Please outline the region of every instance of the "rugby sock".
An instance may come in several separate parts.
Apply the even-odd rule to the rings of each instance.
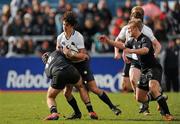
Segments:
[[[103,93],[99,95],[99,98],[105,103],[109,106],[110,109],[111,107],[111,110],[114,106],[109,98],[104,91]]]
[[[167,103],[165,99],[162,95],[161,95],[156,98],[156,99],[160,107],[164,113],[160,113],[163,114],[170,114],[169,109]]]
[[[88,112],[94,112],[93,109],[93,108],[90,102],[86,103],[85,102],[86,105],[86,109],[87,107]]]
[[[51,115],[53,113],[57,113],[57,109],[56,106],[51,106],[50,111]]]
[[[69,100],[68,101],[68,102],[73,109],[75,113],[76,114],[77,114],[81,113],[78,106],[75,98],[73,97]]]

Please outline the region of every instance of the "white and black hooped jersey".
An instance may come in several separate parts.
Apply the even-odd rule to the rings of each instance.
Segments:
[[[62,32],[57,38],[57,43],[60,44],[60,45],[62,48],[72,46],[70,45],[74,45],[77,49],[81,49],[85,48],[84,43],[84,39],[82,35],[82,34],[75,30],[74,31],[69,39],[66,38],[65,33],[66,32]]]

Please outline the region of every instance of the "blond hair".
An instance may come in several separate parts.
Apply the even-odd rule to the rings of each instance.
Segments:
[[[135,19],[131,19],[128,23],[128,25],[132,25],[133,27],[137,27],[139,30],[140,32],[142,30],[143,24],[141,19],[139,19],[133,18]]]

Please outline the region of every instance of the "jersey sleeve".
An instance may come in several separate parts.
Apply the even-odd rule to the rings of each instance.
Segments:
[[[126,26],[122,28],[120,32],[116,38],[116,41],[119,39],[125,42],[126,40],[126,34],[127,26]]]
[[[78,33],[77,38],[78,42],[76,42],[76,45],[78,49],[82,49],[85,48],[84,41],[84,36],[83,38],[82,34]]]
[[[143,30],[142,33],[148,37],[151,41],[154,41],[156,39],[151,29],[150,27],[149,29],[149,27],[145,25]]]
[[[145,37],[143,38],[142,39],[142,48],[145,47],[147,47],[149,50],[151,46],[151,42],[149,38]]]
[[[125,47],[128,48],[132,49],[133,43],[133,39],[130,40],[126,42],[125,43]]]
[[[57,42],[56,42],[58,45],[62,43],[61,42],[62,34],[60,34],[57,38]]]

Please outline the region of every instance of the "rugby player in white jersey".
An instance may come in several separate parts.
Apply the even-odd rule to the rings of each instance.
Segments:
[[[108,105],[109,108],[117,115],[121,114],[121,110],[114,105],[104,91],[98,88],[95,81],[93,74],[90,68],[89,61],[89,57],[85,48],[84,43],[84,39],[81,33],[80,33],[74,29],[74,27],[76,23],[76,18],[75,18],[73,13],[71,12],[66,12],[63,16],[63,28],[64,32],[61,33],[57,38],[57,42],[56,49],[59,50],[63,50],[63,51],[70,60],[72,60],[72,63],[77,69],[80,73],[84,82],[87,86],[88,90],[91,91],[97,95],[98,95],[101,100]],[[71,86],[66,86],[65,91],[64,89],[64,94],[68,102],[72,107],[74,111],[74,113],[67,119],[76,119],[81,118],[81,113],[77,105],[77,103],[75,99],[72,94],[72,91],[73,87]],[[91,119],[98,119],[98,117],[94,111],[93,110],[90,102],[86,104]],[[73,48],[77,48],[76,50]]]

